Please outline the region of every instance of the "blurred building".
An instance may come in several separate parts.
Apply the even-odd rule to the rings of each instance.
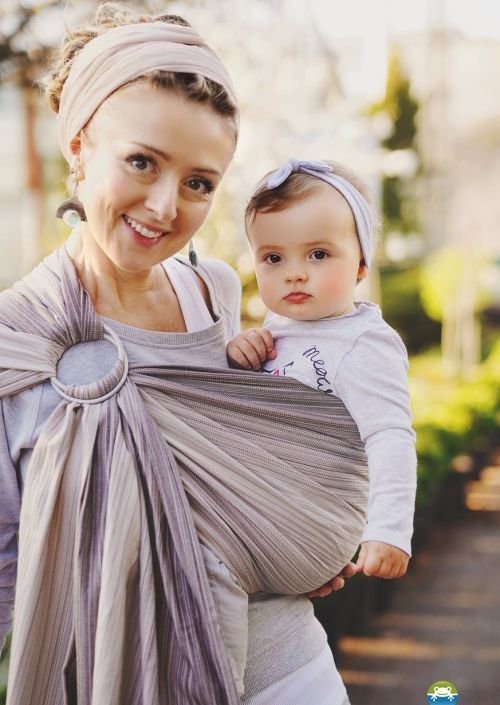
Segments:
[[[500,180],[500,85],[498,81],[498,67],[500,63],[500,42],[492,39],[470,38],[455,31],[435,31],[425,35],[406,36],[396,41],[410,77],[413,89],[421,105],[419,116],[419,142],[424,164],[421,198],[421,214],[428,245],[432,249],[448,244],[462,245],[476,252],[481,249],[500,257],[500,200],[498,196],[498,184]]]

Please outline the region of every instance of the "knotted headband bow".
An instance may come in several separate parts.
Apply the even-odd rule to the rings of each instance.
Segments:
[[[294,173],[304,173],[319,179],[329,184],[342,194],[350,207],[354,217],[358,236],[365,264],[369,268],[371,264],[372,250],[372,220],[368,203],[362,195],[348,180],[334,172],[334,168],[325,162],[319,161],[301,161],[294,159],[290,159],[279,168],[270,174],[266,183],[267,189],[274,189],[281,185]]]
[[[231,78],[217,54],[207,46],[203,38],[193,28],[164,22],[154,22],[125,25],[114,28],[92,39],[76,56],[62,91],[58,116],[59,143],[62,152],[68,163],[71,158],[70,143],[87,123],[106,98],[119,88],[145,74],[160,70],[182,73],[198,73],[222,85],[236,103],[235,94]]]

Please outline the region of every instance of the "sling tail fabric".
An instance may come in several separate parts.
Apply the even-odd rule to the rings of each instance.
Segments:
[[[204,567],[200,541],[214,551],[248,590],[298,595],[318,587],[339,572],[355,552],[363,531],[367,494],[366,455],[355,424],[340,400],[314,391],[291,379],[241,371],[197,368],[128,366],[122,349],[112,371],[93,384],[65,388],[56,378],[56,364],[69,346],[109,336],[80,283],[66,249],[53,253],[18,285],[0,295],[0,397],[10,396],[49,379],[63,397],[39,435],[27,474],[20,519],[18,572],[7,705],[236,705],[238,698]]]

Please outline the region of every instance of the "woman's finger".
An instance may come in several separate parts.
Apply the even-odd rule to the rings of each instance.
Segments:
[[[352,561],[345,566],[339,574],[340,577],[347,578],[353,577],[357,572],[357,570],[356,566]]]
[[[336,591],[342,589],[345,585],[345,581],[342,577],[338,576],[337,576],[332,580],[330,581],[330,585],[333,591]]]

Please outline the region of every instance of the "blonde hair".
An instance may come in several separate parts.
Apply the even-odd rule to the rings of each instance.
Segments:
[[[311,175],[300,172],[293,173],[281,184],[275,188],[267,188],[267,182],[271,172],[269,172],[260,182],[248,201],[245,211],[245,228],[248,236],[248,226],[252,224],[258,212],[269,213],[284,210],[290,205],[304,200],[321,186],[323,181]],[[336,175],[345,179],[360,193],[367,202],[372,220],[372,238],[375,245],[379,236],[381,228],[381,217],[375,194],[360,177],[343,164],[327,160],[322,160],[333,168]]]
[[[49,105],[55,113],[59,112],[60,99],[64,84],[68,76],[75,58],[88,42],[109,30],[122,25],[156,22],[164,22],[186,26],[191,26],[181,16],[164,14],[154,15],[143,14],[135,16],[128,10],[113,2],[104,2],[97,9],[93,23],[82,25],[72,31],[63,41],[51,71],[45,80],[45,92]],[[232,120],[236,137],[237,136],[236,105],[223,86],[199,74],[179,73],[159,70],[140,77],[125,85],[137,82],[147,82],[153,86],[167,89],[180,93],[193,102],[208,104],[217,114]]]

